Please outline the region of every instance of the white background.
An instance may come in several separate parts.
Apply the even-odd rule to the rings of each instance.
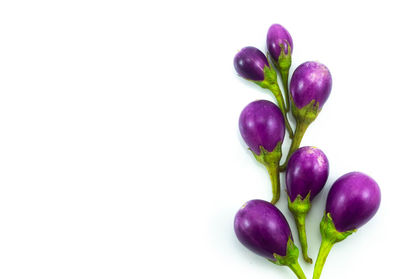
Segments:
[[[334,247],[325,266],[322,278],[370,278],[395,277],[399,245],[397,236],[400,226],[398,221],[399,189],[398,175],[399,105],[399,19],[396,1],[209,1],[14,1],[1,1],[0,8],[0,278],[252,278],[295,278],[288,268],[276,266],[249,251],[238,242],[233,232],[233,217],[244,201],[256,198],[271,200],[270,184],[266,170],[253,159],[238,133],[238,116],[246,104],[257,99],[272,99],[271,95],[237,76],[233,67],[233,57],[240,48],[251,45],[264,50],[266,33],[272,23],[281,23],[291,32],[294,42],[293,69],[304,61],[317,60],[327,65],[333,76],[332,93],[318,118],[309,128],[301,145],[319,146],[326,154],[332,167],[326,189],[316,198],[307,220],[310,254],[315,260],[320,240],[319,223],[323,214],[327,192],[335,179],[347,172],[357,170],[371,175],[382,188],[382,203],[377,215],[356,233]],[[278,205],[287,217],[294,233],[295,229],[284,194]],[[313,267],[300,259],[304,271],[311,279]]]

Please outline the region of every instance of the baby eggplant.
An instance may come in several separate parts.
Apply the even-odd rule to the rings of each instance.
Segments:
[[[316,195],[322,190],[327,180],[329,173],[329,163],[327,157],[321,150],[314,147],[301,147],[293,153],[288,163],[286,174],[286,187],[288,195],[288,206],[294,217],[299,235],[304,260],[309,263],[312,263],[312,259],[308,257],[307,253],[308,247],[305,226],[305,218],[311,208],[311,202]]]
[[[267,35],[267,50],[271,57],[274,64],[278,70],[281,76],[285,94],[287,112],[290,108],[289,92],[288,87],[288,77],[291,64],[291,57],[293,49],[293,43],[292,38],[290,34],[282,25],[278,24],[273,24],[269,29]]]
[[[234,222],[234,229],[237,237],[243,245],[255,253],[278,265],[283,265],[287,266],[295,273],[298,278],[302,279],[306,278],[298,262],[299,253],[298,248],[294,245],[290,228],[283,214],[272,204],[262,200],[251,200],[244,204],[236,214]]]
[[[279,163],[282,155],[281,148],[285,133],[285,128],[283,115],[277,106],[271,102],[266,100],[259,100],[251,103],[246,106],[241,113],[239,120],[239,128],[241,135],[256,159],[266,167],[269,173],[271,180],[273,194],[272,203],[274,204],[279,200],[280,194]]]
[[[313,279],[319,279],[326,260],[329,253],[334,244],[345,239],[370,220],[376,213],[379,207],[381,199],[380,189],[377,183],[369,176],[359,172],[352,172],[342,176],[332,185],[327,198],[326,211],[320,225],[320,229],[322,238],[321,244],[317,260],[314,269]]]

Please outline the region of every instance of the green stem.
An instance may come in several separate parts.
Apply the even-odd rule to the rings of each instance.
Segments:
[[[295,133],[293,138],[291,144],[289,151],[284,164],[280,166],[280,171],[285,171],[287,166],[288,160],[289,162],[290,157],[293,153],[295,151],[298,149],[301,143],[303,137],[309,125],[305,122],[303,121],[301,122],[297,121],[297,123]]]
[[[325,263],[328,255],[330,251],[335,243],[336,242],[332,241],[323,238],[321,244],[319,252],[318,257],[315,264],[314,269],[313,279],[319,279],[321,275],[322,270]]]
[[[299,251],[297,247],[294,245],[293,241],[290,236],[287,243],[286,254],[285,256],[281,256],[277,254],[273,253],[275,260],[276,261],[270,261],[275,264],[283,266],[287,266],[296,274],[297,278],[302,279],[306,279],[306,277],[300,266],[298,262]]]
[[[269,164],[266,166],[271,180],[273,197],[271,201],[272,204],[276,204],[280,197],[280,180],[279,178],[280,174],[279,169],[279,165],[277,164],[272,164]]]
[[[279,200],[280,194],[279,163],[282,157],[281,146],[282,142],[278,142],[274,150],[270,151],[265,150],[263,146],[260,146],[260,154],[256,154],[253,150],[252,152],[256,160],[262,164],[267,168],[271,180],[273,196],[271,203],[275,204]]]
[[[298,279],[306,279],[306,277],[297,260],[294,264],[291,264],[287,266],[296,274],[296,275]]]
[[[340,242],[346,238],[357,230],[351,230],[343,232],[337,231],[335,225],[329,212],[325,213],[320,224],[320,230],[322,238],[321,244],[319,252],[314,269],[313,279],[319,279],[328,255],[330,251],[335,243]]]
[[[278,85],[276,84],[277,85],[270,88],[270,89],[274,95],[277,101],[279,107],[284,117],[285,125],[288,131],[289,137],[292,139],[294,135],[293,136],[293,131],[289,122],[287,118],[287,112],[285,104],[281,90],[280,90]]]
[[[282,82],[284,90],[285,97],[286,103],[286,111],[289,112],[290,110],[290,101],[289,97],[288,80],[288,74],[289,76],[288,70],[280,70],[281,78],[282,78]]]
[[[312,264],[312,259],[308,257],[307,251],[308,253],[308,247],[306,234],[305,225],[305,220],[306,214],[298,214],[296,215],[295,216],[295,220],[299,236],[299,239],[301,244],[303,257],[305,261],[311,264]]]

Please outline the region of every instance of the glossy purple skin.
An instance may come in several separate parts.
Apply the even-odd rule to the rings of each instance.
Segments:
[[[327,157],[321,150],[314,147],[307,147],[309,146],[300,148],[293,153],[288,163],[286,174],[286,188],[291,201],[293,202],[299,194],[304,200],[310,192],[310,201],[322,190],[327,180],[329,173],[329,163]]]
[[[265,55],[258,49],[254,47],[245,47],[238,52],[234,58],[234,66],[238,74],[244,78],[256,81],[260,81],[264,80],[264,70],[265,66],[270,67],[267,59]]]
[[[269,152],[273,151],[278,143],[283,141],[285,130],[284,118],[279,108],[272,102],[265,100],[258,100],[247,105],[242,112],[239,119],[239,126],[240,132],[244,140],[252,151],[258,155],[260,154],[260,145]]]
[[[275,206],[268,202],[261,200],[251,200],[246,203],[236,214],[234,222],[234,229],[237,237],[242,244],[255,253],[271,260],[275,260],[273,254],[275,253],[282,256],[285,256],[289,237],[292,238],[290,228],[284,216]]]
[[[290,92],[293,99],[295,105],[299,109],[307,105],[313,100],[319,103],[319,109],[321,109],[328,98],[330,94],[332,86],[332,78],[328,68],[324,65],[318,62],[305,62],[296,68],[293,74],[290,84]]]
[[[288,42],[291,48],[291,54],[293,50],[293,43],[292,38],[290,34],[284,27],[279,24],[273,24],[269,29],[267,35],[267,47],[268,51],[272,57],[275,61],[278,61],[281,52],[281,48],[280,45],[283,44],[285,54],[288,54]]]
[[[369,221],[376,213],[379,207],[381,199],[380,189],[377,183],[369,176],[359,172],[352,172],[344,175],[335,181],[335,182],[331,188],[327,198],[326,213],[330,213],[337,230],[341,232],[357,229]]]

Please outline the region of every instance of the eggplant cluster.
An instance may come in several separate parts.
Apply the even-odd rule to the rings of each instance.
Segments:
[[[285,183],[287,195],[288,207],[294,218],[296,224],[304,261],[311,264],[312,260],[308,255],[308,247],[305,226],[305,221],[313,200],[323,189],[329,176],[329,161],[323,151],[315,147],[307,146],[299,148],[303,137],[309,125],[317,118],[329,96],[332,88],[332,78],[329,69],[323,64],[313,61],[303,63],[295,69],[289,82],[289,73],[292,62],[293,42],[291,35],[282,25],[274,24],[268,30],[266,43],[267,53],[250,46],[242,48],[234,58],[234,67],[240,76],[270,91],[276,99],[276,104],[266,100],[255,100],[244,108],[239,117],[239,129],[242,137],[257,161],[265,166],[269,174],[272,187],[272,201],[252,200],[245,203],[236,214],[234,222],[234,230],[240,242],[254,252],[276,264],[288,266],[299,278],[306,278],[298,262],[299,251],[294,242],[290,228],[284,216],[275,205],[280,198],[280,172],[285,172]],[[342,241],[371,219],[376,213],[380,205],[381,195],[379,186],[371,177],[360,172],[350,172],[337,179],[331,187],[327,198],[325,211],[320,226],[322,240],[318,256],[314,268],[314,279],[320,278],[323,266],[330,251],[335,243]],[[291,143],[289,150],[281,165],[282,146],[287,130]],[[294,132],[288,119],[290,114],[295,118]],[[278,75],[281,79],[284,95],[278,82]]]

